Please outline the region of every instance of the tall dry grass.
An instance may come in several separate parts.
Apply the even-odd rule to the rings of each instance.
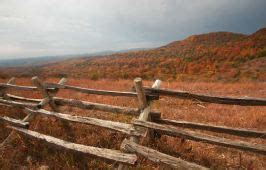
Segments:
[[[242,106],[210,104],[200,102],[166,97],[162,97],[160,100],[153,103],[151,108],[160,110],[163,118],[178,120],[183,120],[220,125],[224,125],[232,127],[241,127],[262,130],[266,130],[266,107],[246,107]],[[113,164],[104,163],[103,161],[79,154],[70,152],[33,140],[28,140],[22,136],[18,136],[17,140],[0,153],[0,167],[4,169],[30,168],[35,169],[43,165],[47,165],[52,168],[57,169],[65,169],[102,168],[112,168]],[[248,152],[244,152],[234,149],[229,149],[222,147],[170,137],[163,136],[159,139],[146,145],[165,153],[193,162],[209,167],[220,168],[245,169],[264,169],[266,166],[266,157],[261,155]],[[71,129],[64,129],[61,122],[55,119],[39,116],[30,124],[30,129],[62,139],[82,144],[113,149],[119,149],[121,142],[126,136],[116,132],[106,130],[98,127],[71,123]],[[162,87],[167,88],[183,90],[200,93],[205,93],[214,95],[235,96],[266,97],[266,83],[223,83],[163,82]],[[131,107],[137,107],[137,103],[136,99],[127,97],[114,97],[91,95],[84,94],[66,90],[60,90],[58,96],[108,104]],[[84,79],[75,80],[69,79],[68,84],[85,87],[99,89],[130,91],[133,85],[133,81],[125,80],[101,80],[95,81]],[[88,116],[124,122],[130,122],[133,117],[120,114],[102,112],[93,110],[89,111],[76,108],[66,107],[61,107],[61,112],[76,115]],[[0,115],[7,115],[16,118],[22,118],[26,114],[21,110],[13,108],[11,109],[0,106]],[[265,140],[259,139],[237,137],[229,135],[210,133],[218,136],[255,143],[266,144]],[[143,158],[138,161],[137,167],[149,169],[158,168],[163,168]],[[41,94],[37,92],[32,93],[12,90],[8,93],[29,97],[40,98]],[[10,131],[0,124],[0,139],[2,141],[7,136]],[[30,79],[19,79],[16,84],[25,85],[31,85]],[[53,78],[45,80],[49,82],[56,82],[59,80]],[[145,81],[144,84],[150,86],[153,82]],[[7,80],[0,80],[1,83]]]

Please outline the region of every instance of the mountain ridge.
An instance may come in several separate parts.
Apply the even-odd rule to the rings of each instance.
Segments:
[[[266,81],[266,28],[263,28],[250,35],[228,32],[215,32],[204,34],[190,36],[183,40],[173,42],[158,48],[118,53],[108,55],[89,57],[85,57],[63,61],[56,63],[44,65],[34,70],[42,76],[51,76],[60,77],[64,76],[73,77],[79,77],[95,79],[103,78],[120,79],[125,79],[137,77],[142,77],[146,79],[153,79],[158,78],[170,80],[186,80],[215,81],[219,80],[226,81],[253,80],[262,81]],[[25,69],[18,75],[29,76],[35,75],[33,71],[29,69]],[[12,72],[16,74],[16,68]]]

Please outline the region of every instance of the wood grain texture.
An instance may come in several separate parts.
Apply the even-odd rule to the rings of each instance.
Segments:
[[[207,143],[226,147],[231,148],[239,149],[243,150],[257,153],[261,154],[266,155],[266,145],[252,144],[238,140],[239,141],[228,140],[230,139],[221,138],[213,136],[200,133],[198,133],[191,131],[178,129],[172,126],[167,125],[163,125],[155,123],[144,121],[139,120],[135,120],[134,124],[140,126],[148,128],[157,130],[157,131],[170,136],[176,137],[180,137],[191,140]]]
[[[151,93],[158,94],[164,96],[168,96],[186,99],[195,99],[204,102],[214,103],[221,104],[237,105],[248,106],[266,106],[266,99],[264,98],[246,98],[226,97],[214,96],[203,94],[197,94],[184,91],[172,90],[168,89],[164,89],[160,88],[161,89],[156,89],[148,87],[145,87],[146,92]]]
[[[53,83],[47,83],[45,84],[46,88],[53,88],[66,89],[73,90],[79,92],[90,94],[104,95],[113,96],[118,96],[133,97],[137,97],[137,94],[134,92],[126,92],[116,91],[102,90],[92,89],[80,87],[68,85],[57,84]]]
[[[48,111],[43,109],[37,110],[26,109],[26,112],[33,114],[40,114],[46,116],[54,117],[63,120],[78,123],[84,124],[93,125],[121,132],[128,135],[141,136],[142,134],[135,131],[132,124],[123,123],[119,122],[112,121],[99,119],[95,118],[78,116],[72,116],[72,115],[55,112]]]
[[[266,139],[266,131],[261,131],[250,129],[239,128],[235,128],[224,126],[220,126],[207,124],[191,122],[187,121],[181,121],[165,119],[156,118],[153,120],[157,123],[171,125],[186,128],[198,129],[203,130],[221,133],[225,133],[229,134],[234,135],[245,137],[250,137],[261,138]]]
[[[139,101],[139,107],[141,110],[145,109],[148,105],[148,104],[145,93],[143,87],[142,83],[142,79],[141,78],[138,78],[134,79],[134,86],[137,93],[138,103]]]
[[[36,108],[37,106],[37,104],[30,103],[20,102],[15,101],[7,100],[0,98],[0,103],[7,105],[11,105],[16,107],[23,108],[27,107],[32,108]]]
[[[152,149],[147,147],[142,146],[133,142],[129,140],[125,139],[122,144],[122,148],[123,147],[127,150],[133,152],[131,153],[136,153],[143,156],[148,159],[156,163],[161,164],[167,165],[169,168],[180,169],[186,169],[201,170],[205,170],[209,169],[202,166],[182,160],[182,159],[171,156]]]
[[[93,156],[111,161],[115,161],[133,165],[136,161],[137,160],[137,156],[135,154],[131,154],[123,153],[117,150],[108,149],[89,146],[73,143],[66,141],[50,136],[46,135],[33,131],[22,128],[14,127],[9,127],[12,129],[18,132],[31,138],[37,139],[62,148],[77,152],[79,152]]]
[[[28,128],[29,123],[27,122],[25,122],[21,120],[15,119],[5,116],[1,117],[0,118],[0,122],[2,122],[13,126],[18,127]]]
[[[140,113],[139,109],[135,108],[131,108],[118,106],[109,105],[105,104],[95,103],[83,101],[71,99],[67,99],[56,97],[54,97],[54,100],[56,104],[61,105],[66,105],[74,107],[78,107],[83,109],[96,110],[106,111],[107,112],[120,113],[132,115],[139,115]]]
[[[0,150],[4,149],[5,147],[15,139],[16,139],[16,134],[14,130],[12,130],[12,131],[8,136],[0,145]],[[21,121],[24,122],[30,122],[33,118],[34,120],[35,115],[33,114],[29,114]]]
[[[57,111],[58,111],[58,108],[55,103],[52,96],[48,93],[48,91],[45,87],[43,82],[37,77],[33,77],[32,80],[33,84],[39,89],[37,90],[40,90],[44,98],[43,100],[45,100],[48,102],[43,102],[43,104],[44,104],[48,103],[49,105],[52,109],[52,110]],[[40,108],[40,105],[39,106]]]
[[[44,99],[40,99],[28,98],[20,96],[9,94],[7,94],[8,97],[15,100],[20,100],[28,102],[37,102],[38,103],[42,101]]]

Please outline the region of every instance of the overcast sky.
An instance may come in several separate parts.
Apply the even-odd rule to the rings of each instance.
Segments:
[[[124,49],[160,46],[175,40],[183,39],[189,35],[217,31],[224,31],[239,32],[248,34],[266,26],[266,0],[0,0],[0,58],[12,58],[53,55],[90,53],[105,50],[120,50]]]

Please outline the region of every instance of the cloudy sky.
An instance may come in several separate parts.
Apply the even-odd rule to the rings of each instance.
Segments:
[[[266,26],[266,0],[0,0],[0,59],[38,56],[88,53],[106,50],[120,50],[124,49],[160,46],[175,40],[183,39],[189,35],[217,31],[224,31],[239,32],[248,34]]]

